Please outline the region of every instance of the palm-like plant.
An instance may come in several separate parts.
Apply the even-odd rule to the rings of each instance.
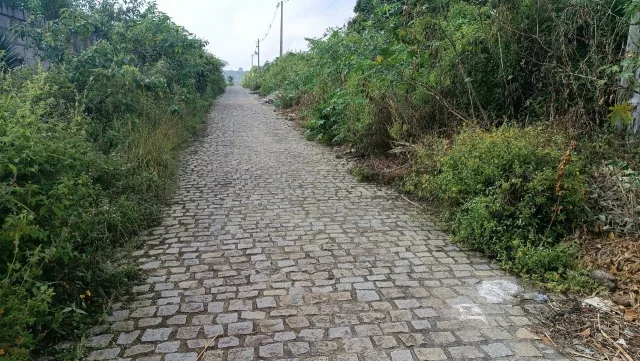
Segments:
[[[13,69],[18,67],[22,65],[24,60],[18,53],[14,45],[12,37],[7,33],[1,30],[0,31],[0,71],[4,71]]]

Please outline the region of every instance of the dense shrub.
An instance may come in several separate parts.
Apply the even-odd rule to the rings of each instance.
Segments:
[[[425,178],[423,186],[428,188],[447,205],[452,232],[457,239],[502,261],[507,267],[524,274],[543,275],[549,272],[564,272],[571,267],[571,258],[562,252],[552,252],[549,247],[555,247],[579,225],[586,210],[585,179],[581,172],[582,165],[572,152],[571,145],[560,136],[541,128],[527,128],[503,127],[495,131],[467,130],[456,136],[447,152],[438,162],[433,174]],[[557,254],[554,262],[540,263],[549,257],[551,253]],[[547,256],[537,256],[538,251]]]
[[[324,142],[347,143],[365,155],[385,152],[396,147],[417,149],[410,163],[414,170],[401,181],[404,191],[445,205],[450,227],[457,239],[500,260],[506,268],[559,288],[585,285],[582,278],[574,270],[574,251],[562,243],[576,229],[635,229],[636,166],[606,172],[599,166],[607,160],[637,164],[638,155],[635,149],[624,154],[597,137],[612,131],[611,125],[627,125],[632,116],[623,91],[638,89],[634,74],[640,63],[639,53],[625,54],[628,29],[639,6],[630,0],[452,1],[428,0],[357,0],[354,17],[344,28],[329,29],[323,38],[309,41],[309,51],[287,55],[251,72],[244,85],[265,94],[276,93],[281,107],[295,106],[305,118],[308,138]],[[356,175],[363,179],[376,178],[356,168]],[[620,135],[610,135],[608,139],[620,144]],[[620,77],[630,86],[620,90]],[[622,211],[619,202],[624,198],[629,200]],[[625,191],[611,192],[612,184]],[[605,198],[616,205],[606,205]]]
[[[100,8],[75,7],[64,11],[59,20],[50,22],[43,28],[31,28],[32,35],[51,64],[49,70],[25,69],[0,75],[0,280],[0,349],[7,360],[27,360],[35,346],[51,352],[49,345],[59,339],[81,336],[85,325],[94,324],[115,292],[126,286],[137,273],[121,256],[135,235],[157,219],[158,211],[175,183],[180,149],[199,128],[214,99],[226,86],[222,71],[224,63],[205,51],[205,42],[196,38],[152,7],[147,8],[104,2]],[[103,34],[99,41],[80,53],[67,46],[80,31]]]
[[[475,121],[484,127],[500,125],[506,118],[523,125],[543,121],[582,131],[597,129],[607,124],[608,107],[615,104],[629,23],[630,0],[589,1],[585,0],[539,1],[514,0],[497,2],[492,1],[378,0],[360,0],[356,7],[357,15],[346,28],[329,30],[325,38],[309,41],[310,51],[300,54],[289,54],[253,72],[246,85],[265,94],[278,90],[285,99],[282,105],[296,104],[306,110],[310,130],[317,139],[358,143],[363,152],[378,152],[389,148],[393,141],[418,142],[425,133],[452,134],[464,122]],[[367,116],[346,116],[341,104],[362,104],[359,110],[369,110]]]
[[[573,268],[572,256],[568,249],[558,246],[576,227],[581,226],[587,212],[586,185],[582,162],[574,153],[572,144],[556,133],[540,127],[522,129],[511,126],[504,126],[497,130],[488,132],[477,129],[467,129],[455,137],[449,144],[428,137],[425,145],[421,147],[414,161],[414,174],[404,180],[404,190],[412,194],[441,201],[447,211],[447,220],[456,239],[475,249],[497,258],[508,268],[516,272],[536,278],[554,277]]]
[[[275,62],[267,62],[260,70],[260,74],[258,74],[258,68],[255,67],[248,72],[243,79],[242,85],[255,91],[259,91],[261,95],[265,96],[277,91],[284,91],[279,96],[277,100],[278,104],[281,108],[288,108],[299,102],[299,95],[303,90],[296,87],[301,84],[291,80],[291,70],[303,68],[307,66],[307,58],[304,54],[298,53],[289,53]]]
[[[15,69],[23,64],[24,60],[18,53],[16,48],[14,44],[14,40],[9,33],[0,30],[0,72],[5,72],[9,70]]]
[[[42,16],[49,20],[55,20],[59,18],[63,9],[70,8],[76,4],[83,0],[3,0],[4,3],[15,8],[23,9]]]

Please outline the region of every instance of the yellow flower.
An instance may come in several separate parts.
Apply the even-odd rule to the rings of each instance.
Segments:
[[[379,63],[382,63],[383,59],[384,60],[383,56],[379,55],[376,57],[376,61]]]
[[[81,299],[84,299],[86,296],[83,294],[79,296]]]
[[[0,349],[0,356],[5,354],[5,350],[1,348]]]
[[[87,289],[86,294],[87,296],[91,297],[92,295],[90,291],[88,290]]]

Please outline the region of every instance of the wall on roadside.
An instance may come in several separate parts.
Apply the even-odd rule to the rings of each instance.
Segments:
[[[10,29],[17,24],[28,22],[30,16],[29,12],[22,9],[12,7],[8,5],[0,3],[0,30],[11,35],[14,40],[14,44],[19,53],[25,60],[25,64],[29,66],[35,65],[38,61],[38,53],[36,47],[30,43],[28,39],[24,39],[14,36]],[[75,53],[80,53],[95,44],[99,39],[96,34],[92,34],[89,38],[74,38],[71,45]],[[42,26],[46,23],[42,18]],[[46,67],[48,63],[44,62],[44,66]]]
[[[25,60],[26,64],[31,65],[35,64],[37,60],[37,50],[30,44],[28,40],[17,37],[11,33],[10,28],[20,23],[26,22],[29,18],[29,12],[22,9],[16,8],[0,3],[0,31],[11,34],[13,37],[15,47]]]

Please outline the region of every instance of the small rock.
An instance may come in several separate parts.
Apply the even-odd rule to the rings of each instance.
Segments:
[[[103,348],[107,347],[110,343],[114,336],[113,334],[105,334],[103,335],[93,336],[91,340],[89,341],[88,346],[88,347],[95,348]]]
[[[54,347],[58,350],[68,350],[74,347],[74,344],[71,342],[63,342],[58,344]]]
[[[632,303],[629,297],[622,294],[616,294],[612,296],[611,295],[611,300],[616,304],[625,307],[631,307]]]
[[[595,270],[590,273],[589,277],[595,281],[602,286],[612,291],[616,289],[616,278],[612,274],[605,271],[599,270]]]
[[[595,352],[590,349],[578,344],[575,344],[573,345],[579,352],[590,355],[595,354],[593,353]]]
[[[603,299],[599,297],[592,297],[594,298],[589,298],[584,300],[583,302],[583,306],[587,305],[602,311],[609,312],[610,312],[613,307],[615,307],[615,305],[612,301]]]
[[[528,293],[523,295],[523,299],[527,300],[531,300],[540,303],[544,303],[548,301],[549,299],[547,295],[540,293],[535,292],[531,293]]]
[[[92,336],[96,336],[104,333],[108,331],[109,329],[109,325],[100,325],[92,328],[88,331]]]

